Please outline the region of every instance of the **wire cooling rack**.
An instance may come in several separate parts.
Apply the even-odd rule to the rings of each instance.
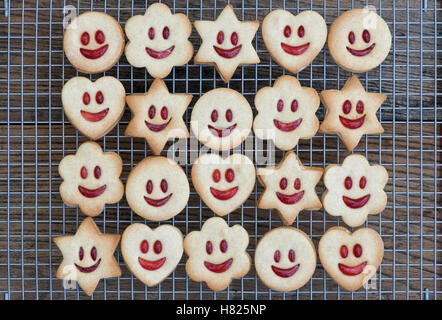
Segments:
[[[379,215],[370,216],[365,225],[379,231],[385,244],[384,259],[370,287],[350,293],[336,285],[319,263],[313,277],[305,286],[294,292],[282,293],[269,290],[257,278],[254,268],[242,279],[235,279],[227,290],[215,293],[204,284],[192,281],[185,275],[183,257],[175,272],[157,287],[148,288],[128,272],[119,251],[117,256],[123,272],[122,277],[101,281],[92,298],[97,299],[389,299],[441,299],[441,150],[440,146],[442,110],[438,86],[440,81],[441,21],[441,4],[434,1],[231,1],[239,18],[249,20],[262,19],[273,9],[284,8],[293,13],[311,9],[321,13],[329,26],[339,14],[351,8],[372,5],[387,22],[393,35],[393,44],[389,55],[380,67],[359,76],[367,90],[388,95],[378,114],[385,131],[384,135],[364,137],[354,152],[365,155],[370,162],[382,164],[389,172],[387,208]],[[63,84],[77,74],[64,55],[62,44],[64,17],[74,10],[77,14],[89,10],[103,11],[115,17],[123,26],[132,15],[144,13],[149,3],[145,1],[116,1],[3,0],[4,7],[0,12],[0,299],[76,299],[87,298],[81,289],[65,290],[54,274],[61,260],[61,254],[52,241],[55,236],[74,233],[85,216],[77,209],[64,206],[58,191],[61,180],[57,171],[58,164],[65,155],[73,153],[85,139],[69,122],[63,113],[60,96]],[[253,42],[261,59],[261,64],[240,67],[227,86],[239,91],[253,104],[253,97],[258,89],[272,84],[275,79],[285,73],[268,55],[259,30]],[[184,117],[188,125],[192,108],[198,97],[212,88],[225,86],[213,67],[192,65],[192,60],[188,65],[175,68],[165,80],[170,90],[177,93],[190,93],[195,97]],[[255,204],[263,189],[257,184],[248,201],[240,208],[226,217],[230,224],[241,223],[250,235],[249,251],[252,256],[258,240],[267,230],[282,225],[277,213],[256,208]],[[123,135],[131,115],[127,110],[117,128],[98,141],[105,150],[118,152],[124,160],[123,179],[124,183],[131,168],[151,152],[144,140]],[[305,165],[320,167],[341,162],[349,153],[335,135],[317,134],[314,138],[300,143],[295,149]],[[311,86],[317,90],[341,88],[351,74],[337,67],[325,47],[311,65],[297,75],[303,86]],[[159,224],[145,221],[132,212],[124,198],[119,204],[109,206],[95,220],[102,231],[122,233],[129,224],[140,221],[154,227]],[[191,185],[190,202],[184,211],[169,221],[185,233],[199,229],[204,221],[213,215],[200,199]],[[144,69],[131,67],[124,56],[106,75],[113,75],[121,81],[129,94],[145,92],[153,81]],[[192,21],[203,19],[214,20],[225,6],[226,1],[166,1],[173,11],[186,14]],[[345,223],[321,211],[302,211],[294,225],[310,235],[316,246],[324,231],[331,227]],[[276,164],[282,156],[282,151],[268,151],[268,145],[251,135],[238,151],[248,154],[259,167]],[[202,147],[193,136],[180,149],[168,143],[172,155],[180,158],[189,177],[192,162]],[[193,29],[191,39],[197,51],[201,40]],[[257,162],[258,156],[267,157],[268,164]],[[324,112],[322,105],[317,114],[322,121]],[[318,188],[319,194],[325,190],[322,183]],[[102,74],[90,77],[96,80]]]

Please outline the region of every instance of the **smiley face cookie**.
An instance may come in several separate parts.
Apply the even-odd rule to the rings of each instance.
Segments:
[[[64,259],[56,272],[56,277],[63,280],[70,281],[75,280],[88,296],[92,295],[100,279],[121,276],[121,270],[113,254],[119,242],[120,238],[120,234],[102,234],[91,217],[84,219],[74,236],[63,236],[54,238],[55,243],[62,253]]]
[[[63,181],[60,186],[60,195],[64,202],[69,206],[79,206],[81,211],[88,216],[95,216],[99,214],[103,211],[105,204],[112,204],[117,202],[123,197],[124,191],[123,185],[119,178],[122,171],[122,161],[119,155],[113,152],[103,152],[100,146],[94,142],[85,142],[79,148],[76,154],[65,156],[61,161],[58,168],[59,173]]]
[[[93,82],[84,77],[75,77],[70,79],[64,86],[62,90],[62,102],[64,111],[70,122],[82,133],[86,136],[94,140],[101,138],[115,127],[121,118],[124,112],[125,102],[125,90],[120,81],[113,77],[105,76]]]
[[[345,70],[358,73],[365,72],[374,68],[383,62],[388,55],[391,45],[392,40],[391,33],[387,24],[381,17],[372,10],[364,9],[354,9],[345,12],[334,21],[330,28],[327,43],[330,54],[336,63]]]
[[[236,16],[232,5],[228,4],[218,17],[216,21],[195,21],[194,25],[196,29],[203,41],[194,59],[195,64],[201,64],[214,65],[220,74],[224,82],[228,83],[239,65],[256,64],[261,62],[254,48],[251,43],[259,26],[259,21],[239,21]]]
[[[119,23],[113,17],[102,12],[86,12],[73,19],[66,29],[63,40],[64,50],[67,58],[79,72],[95,74],[109,70],[120,58],[124,50],[124,33]]]
[[[319,121],[315,114],[316,110],[319,108],[320,100],[317,92],[313,88],[301,87],[299,81],[294,77],[285,75],[278,78],[275,82],[273,87],[265,87],[260,89],[255,96],[255,105],[258,111],[253,124],[253,130],[258,138],[267,140],[271,139],[278,148],[284,150],[289,150],[294,148],[300,139],[309,139],[315,135],[319,127]]]
[[[126,100],[133,116],[126,129],[125,135],[145,138],[153,152],[156,155],[160,154],[169,138],[189,138],[189,133],[183,119],[183,115],[192,99],[192,95],[184,94],[170,94],[163,80],[156,79],[145,94],[136,94],[127,96]]]
[[[253,113],[249,103],[241,94],[234,90],[227,88],[217,88],[209,91],[199,98],[193,108],[191,116],[191,129],[200,142],[210,148],[218,150],[228,150],[234,148],[242,143],[250,133],[253,119]]]
[[[230,284],[233,278],[237,278],[245,276],[251,268],[251,260],[250,256],[246,251],[249,241],[249,236],[246,230],[240,225],[236,225],[229,227],[225,221],[219,217],[214,217],[207,220],[200,231],[194,231],[188,234],[184,240],[184,250],[189,257],[186,263],[186,272],[191,279],[199,282],[204,281],[211,290],[218,291],[226,289]]]
[[[227,215],[236,209],[247,200],[252,191],[255,184],[255,168],[252,162],[248,157],[241,154],[234,154],[226,158],[223,158],[215,154],[203,154],[195,162],[192,167],[191,173],[193,185],[203,201],[212,211],[221,216]]]
[[[295,16],[288,11],[284,10],[273,10],[265,17],[262,27],[263,39],[267,49],[275,60],[284,68],[293,73],[297,73],[307,66],[318,55],[325,43],[327,36],[327,27],[325,22],[321,15],[314,11],[304,11]]]
[[[170,219],[182,211],[185,207],[188,201],[190,190],[188,180],[184,170],[174,161],[164,157],[152,156],[144,159],[131,171],[128,177],[126,185],[126,198],[129,205],[135,213],[146,219],[154,221],[160,221]]]
[[[358,289],[372,277],[376,272],[382,260],[384,252],[384,246],[381,236],[375,231],[368,228],[361,228],[352,233],[344,227],[333,227],[325,232],[320,241],[318,247],[319,258],[324,268],[331,277],[341,286],[350,291],[354,291]]]
[[[322,202],[325,210],[330,214],[334,216],[341,216],[346,224],[352,227],[356,227],[364,223],[369,214],[378,214],[385,208],[387,201],[387,196],[383,189],[388,181],[388,174],[385,168],[380,165],[370,165],[363,155],[353,154],[346,157],[342,165],[330,165],[326,167],[324,174],[324,184],[327,189],[322,196]]]
[[[321,178],[323,172],[323,168],[304,167],[295,153],[291,151],[287,153],[277,167],[259,168],[257,172],[258,181],[266,188],[258,200],[258,208],[265,209],[276,209],[285,225],[291,225],[294,221],[300,211],[304,209],[311,210],[319,210],[322,206],[314,188]]]
[[[148,286],[154,286],[161,282],[171,274],[175,269],[183,254],[183,236],[179,229],[170,225],[162,225],[154,229],[149,228],[148,226],[140,223],[135,223],[127,227],[123,233],[121,241],[121,251],[125,262],[130,271],[141,281]]]
[[[183,14],[172,14],[168,6],[161,3],[154,3],[148,7],[144,15],[137,15],[130,18],[126,23],[125,30],[127,36],[129,40],[125,50],[125,55],[129,63],[136,67],[145,67],[150,75],[155,78],[165,78],[171,71],[172,67],[186,64],[191,58],[193,54],[193,47],[191,43],[188,39],[191,33],[192,26],[188,18]]]
[[[279,227],[268,232],[260,239],[257,245],[255,253],[255,266],[257,274],[263,283],[268,287],[274,290],[281,291],[293,291],[305,285],[313,275],[316,267],[316,253],[314,245],[306,233],[300,230],[292,227]]]

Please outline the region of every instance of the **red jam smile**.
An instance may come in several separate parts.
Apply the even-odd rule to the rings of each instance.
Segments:
[[[239,53],[242,47],[242,45],[239,45],[230,49],[223,49],[218,47],[214,45],[213,47],[214,49],[218,54],[220,56],[228,59],[236,57]]]
[[[108,108],[96,113],[92,113],[87,111],[81,110],[80,112],[84,119],[91,122],[96,122],[100,121],[105,118],[109,111],[109,108]]]
[[[298,264],[290,268],[283,269],[272,265],[271,267],[274,273],[278,276],[283,278],[287,278],[293,276],[298,270],[300,265]]]
[[[215,273],[222,273],[228,270],[231,266],[233,262],[233,258],[229,258],[231,259],[225,261],[225,262],[219,264],[215,264],[205,261],[204,262],[205,267],[210,271],[214,272]]]
[[[106,185],[104,185],[96,189],[90,189],[80,186],[78,186],[78,189],[81,194],[85,197],[90,198],[94,198],[100,196],[106,189]]]
[[[360,198],[354,199],[344,196],[343,195],[343,200],[345,204],[349,207],[353,209],[358,209],[366,205],[370,198],[370,194],[367,195]]]
[[[94,60],[99,58],[103,56],[106,52],[108,48],[108,46],[107,44],[99,48],[93,50],[82,48],[80,48],[80,51],[83,56],[88,59]]]
[[[303,54],[308,48],[310,44],[311,43],[307,43],[299,46],[291,46],[282,42],[281,41],[281,46],[283,50],[287,53],[291,55],[295,55],[295,56]]]
[[[338,266],[341,272],[346,275],[349,276],[354,276],[358,275],[363,272],[364,269],[367,264],[367,261],[364,262],[356,266],[352,267],[339,263]]]
[[[276,127],[280,130],[284,132],[290,132],[296,129],[302,122],[302,118],[300,118],[296,120],[288,123],[284,122],[274,119],[273,122]]]
[[[224,129],[219,129],[214,127],[210,125],[208,125],[208,127],[211,133],[215,136],[221,138],[225,137],[230,135],[235,128],[236,128],[237,124],[235,124],[231,126]]]
[[[353,55],[359,57],[361,57],[367,55],[372,51],[375,46],[375,43],[372,44],[372,45],[364,49],[360,50],[353,49],[347,46],[347,50]]]
[[[212,194],[216,199],[221,200],[228,200],[233,197],[237,193],[238,189],[238,186],[225,190],[219,190],[212,187],[210,187],[210,190]]]
[[[365,115],[361,117],[356,119],[349,119],[342,116],[339,116],[339,118],[343,126],[349,129],[357,129],[361,127],[364,123],[365,119]]]
[[[146,196],[144,196],[145,201],[150,205],[155,207],[159,207],[162,206],[168,202],[172,195],[172,193],[167,196],[163,198],[159,199],[152,199]]]
[[[166,260],[166,257],[153,261],[147,260],[140,257],[138,257],[138,261],[141,267],[146,270],[150,271],[154,271],[162,267]]]
[[[294,204],[298,202],[303,198],[304,192],[305,191],[301,191],[290,195],[287,195],[277,192],[276,193],[277,196],[280,201],[285,204],[290,205]]]
[[[171,118],[168,122],[161,124],[154,124],[150,123],[147,121],[145,121],[145,123],[148,129],[154,132],[159,132],[163,130],[167,127],[171,120]]]
[[[161,51],[157,51],[152,49],[148,47],[145,47],[145,49],[148,55],[153,58],[156,59],[162,59],[166,58],[171,54],[174,49],[175,46],[174,45],[169,48],[165,50]]]
[[[74,264],[79,271],[83,273],[90,273],[96,270],[98,267],[101,261],[101,257],[94,265],[88,267],[84,267],[80,266],[75,263]]]

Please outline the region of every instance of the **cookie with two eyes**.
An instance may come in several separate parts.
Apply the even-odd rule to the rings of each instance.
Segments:
[[[61,252],[63,256],[62,262],[56,272],[56,277],[65,281],[77,281],[79,285],[85,292],[89,296],[93,294],[100,279],[121,276],[121,270],[113,254],[120,240],[120,234],[102,234],[92,218],[88,217],[82,222],[75,235],[66,236],[62,236],[54,238],[54,242]]]
[[[253,123],[253,129],[256,136],[261,139],[267,140],[271,139],[278,148],[282,150],[289,150],[294,148],[298,143],[299,139],[309,139],[315,135],[319,127],[319,121],[315,114],[320,104],[320,99],[315,89],[301,86],[300,82],[293,76],[284,75],[278,78],[272,87],[265,87],[260,89],[255,96],[255,106],[258,112]]]
[[[95,216],[99,214],[103,211],[105,204],[112,204],[120,201],[124,193],[124,186],[120,179],[123,164],[119,154],[112,152],[103,152],[99,144],[90,141],[81,144],[75,155],[67,155],[61,161],[58,168],[58,172],[63,180],[59,189],[61,198],[69,206],[79,206],[81,211],[88,216]]]
[[[145,67],[148,73],[155,78],[164,78],[169,74],[174,66],[185,65],[191,58],[193,54],[193,47],[191,43],[188,39],[191,33],[192,27],[190,22],[186,15],[180,13],[176,14],[172,13],[167,5],[160,3],[154,3],[148,7],[144,15],[136,15],[132,17],[126,22],[125,31],[129,41],[126,46],[125,55],[129,63],[136,67]]]
[[[189,258],[186,262],[185,270],[187,274],[192,280],[200,282],[204,281],[211,290],[218,291],[226,289],[230,284],[233,278],[239,278],[245,276],[251,268],[251,257],[246,251],[249,241],[249,236],[246,230],[240,225],[235,225],[231,227],[220,217],[214,217],[207,220],[203,225],[200,231],[194,231],[188,234],[184,240],[184,249]]]
[[[276,209],[281,219],[285,225],[291,225],[298,215],[301,210],[318,210],[323,206],[316,193],[315,188],[322,176],[324,170],[322,168],[308,167],[303,166],[300,160],[294,152],[290,151],[284,157],[276,167],[258,168],[257,173],[258,180],[265,188],[258,201],[257,206],[262,209]]]
[[[285,69],[293,73],[299,72],[312,62],[322,49],[327,39],[327,27],[325,21],[321,15],[314,11],[304,11],[295,16],[288,11],[279,9],[271,11],[263,20],[262,29],[263,39],[266,47],[272,57]]]
[[[134,94],[126,97],[126,101],[132,113],[132,118],[125,131],[125,135],[145,138],[150,147],[155,155],[159,155],[170,138],[189,138],[189,133],[183,119],[183,116],[193,96],[188,94],[171,94],[163,80],[159,79],[155,79],[148,91],[144,94]]]
[[[194,64],[214,65],[220,74],[224,82],[228,83],[239,65],[258,64],[260,60],[252,44],[252,41],[259,27],[259,21],[239,21],[233,9],[232,5],[228,4],[215,21],[195,21],[194,24],[197,31],[202,39],[202,43],[194,59]]]
[[[370,165],[368,161],[364,156],[357,154],[353,154],[346,157],[341,165],[337,164],[327,166],[325,170],[323,179],[326,189],[322,196],[322,202],[325,210],[330,214],[334,216],[342,216],[344,222],[351,227],[357,227],[365,222],[369,214],[378,214],[384,209],[387,203],[387,196],[384,190],[385,185],[388,181],[388,174],[386,169],[380,165]]]
[[[326,115],[318,130],[324,133],[337,133],[343,141],[347,149],[351,151],[357,146],[362,136],[366,134],[382,134],[384,130],[377,117],[376,113],[387,97],[385,94],[366,92],[356,75],[353,75],[345,84],[342,90],[325,90],[321,92],[320,98],[326,109]]]

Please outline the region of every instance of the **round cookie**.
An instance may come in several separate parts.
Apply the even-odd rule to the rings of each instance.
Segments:
[[[93,12],[89,11],[82,14],[73,19],[66,29],[64,34],[63,43],[65,53],[67,58],[78,71],[85,73],[95,74],[109,70],[119,59],[123,53],[125,41],[123,31],[119,23],[110,15],[100,12]]]

